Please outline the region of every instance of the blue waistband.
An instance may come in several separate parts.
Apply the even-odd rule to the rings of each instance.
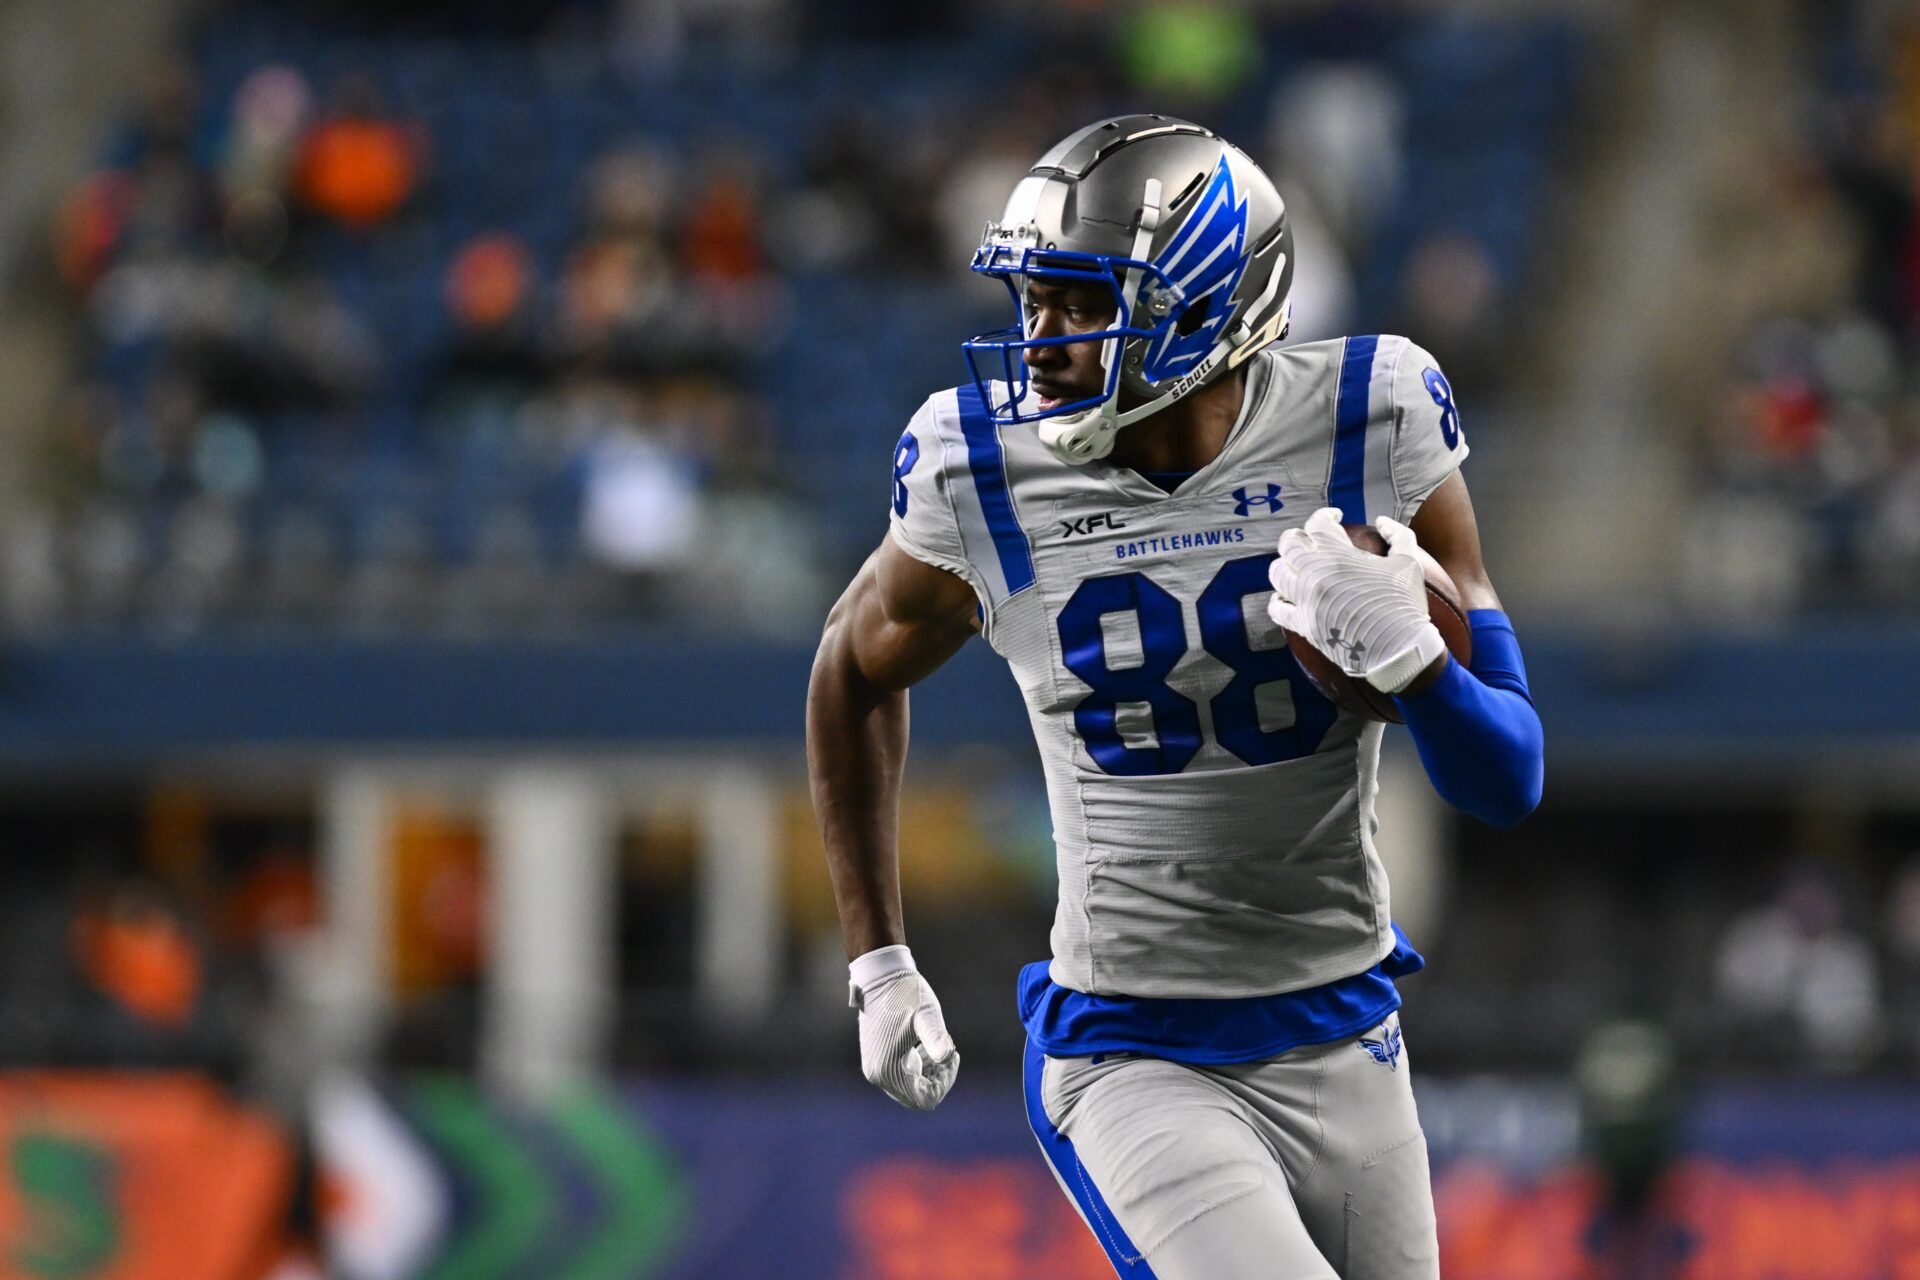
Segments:
[[[1263,1060],[1302,1046],[1325,1043],[1371,1029],[1400,1007],[1401,1000],[1393,980],[1421,970],[1425,963],[1395,924],[1395,946],[1388,956],[1367,971],[1316,987],[1272,995],[1227,999],[1157,999],[1091,995],[1054,984],[1045,961],[1024,966],[1019,978],[1019,1009],[1030,1039],[1046,1054],[1064,1058],[1130,1052],[1198,1065],[1219,1065]]]

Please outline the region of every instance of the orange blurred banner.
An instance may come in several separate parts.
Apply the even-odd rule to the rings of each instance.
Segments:
[[[257,1280],[275,1260],[293,1172],[290,1145],[278,1127],[262,1113],[234,1104],[213,1082],[188,1074],[25,1072],[0,1073],[0,1278],[16,1280]]]

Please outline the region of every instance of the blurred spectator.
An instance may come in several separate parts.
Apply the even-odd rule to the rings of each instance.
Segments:
[[[1409,334],[1434,335],[1433,342],[1444,342],[1448,377],[1460,386],[1482,386],[1498,383],[1501,360],[1508,358],[1499,274],[1485,245],[1472,236],[1441,230],[1421,239],[1410,253],[1404,270],[1403,321],[1397,326]]]
[[[1731,522],[1766,531],[1772,542],[1717,567],[1697,565],[1694,597],[1740,612],[1771,613],[1787,608],[1914,607],[1920,597],[1920,401],[1915,401],[1920,227],[1914,206],[1920,124],[1912,111],[1920,31],[1869,6],[1834,6],[1809,23],[1804,129],[1778,141],[1729,193],[1715,242],[1725,259],[1714,272],[1725,283],[1715,307],[1744,320],[1716,403],[1704,404],[1699,468],[1714,491],[1698,506],[1692,541],[1726,536]],[[1674,370],[1676,384],[1697,383],[1697,355],[1687,352],[1688,368]]]
[[[229,610],[238,591],[242,551],[241,534],[231,509],[214,498],[197,498],[180,504],[168,522],[165,557],[147,587],[152,599],[145,610],[159,628],[177,635],[196,631]]]
[[[311,625],[331,618],[337,609],[340,578],[339,547],[333,530],[319,513],[300,505],[287,504],[269,514],[260,550],[259,587],[252,600],[259,620]]]
[[[971,139],[972,145],[956,159],[940,190],[937,205],[941,213],[944,256],[939,266],[947,273],[966,266],[979,246],[987,222],[1000,220],[1011,192],[1053,140],[1024,125],[1019,117],[1008,114],[978,130]]]
[[[823,115],[808,133],[802,179],[777,199],[779,203],[767,219],[768,248],[778,262],[789,270],[851,272],[870,270],[879,256],[898,247],[900,227],[888,225],[890,211],[899,206],[890,200],[883,150],[878,140],[884,126],[868,112],[853,110]]]
[[[1348,253],[1364,250],[1380,218],[1398,201],[1401,191],[1403,106],[1398,88],[1381,68],[1366,63],[1344,62],[1308,66],[1283,81],[1268,106],[1268,144],[1276,159],[1275,175],[1310,197],[1335,242]]]
[[[53,512],[42,506],[24,506],[12,513],[0,538],[0,623],[11,633],[31,635],[46,632],[62,623],[68,604],[66,583],[58,560],[61,532]]]
[[[140,80],[138,104],[119,137],[111,145],[108,163],[117,168],[138,169],[157,156],[166,156],[191,165],[196,162],[196,128],[201,101],[201,87],[193,66],[171,55],[162,55],[147,67]]]
[[[296,186],[307,206],[353,229],[365,231],[390,218],[415,192],[425,148],[419,131],[386,114],[371,80],[353,75],[343,80],[334,90],[332,110],[300,139],[296,164]]]
[[[687,287],[681,303],[712,330],[707,336],[713,367],[737,367],[744,357],[777,341],[787,323],[786,293],[772,273],[764,244],[765,187],[770,180],[760,156],[742,146],[718,145],[702,166],[701,174],[681,213],[678,252]]]
[[[312,92],[303,74],[291,67],[271,63],[250,73],[234,93],[222,170],[222,185],[236,199],[248,193],[266,193],[276,196],[288,188],[295,157],[313,108]]]
[[[1603,1184],[1604,1200],[1586,1236],[1589,1252],[1598,1265],[1594,1274],[1604,1280],[1663,1280],[1676,1274],[1688,1251],[1687,1233],[1658,1193],[1677,1146],[1680,1087],[1676,1048],[1666,1029],[1644,1022],[1615,1022],[1597,1027],[1581,1047],[1573,1076],[1579,1092],[1583,1146]]]
[[[535,265],[527,245],[512,233],[494,232],[477,236],[458,249],[448,265],[444,285],[445,306],[453,325],[453,343],[440,374],[445,380],[439,399],[452,401],[452,412],[463,415],[480,411],[474,400],[495,398],[515,402],[539,383],[548,368],[538,331]]]
[[[560,280],[559,334],[569,356],[591,365],[644,368],[657,360],[671,362],[688,347],[695,318],[681,304],[675,266],[664,228],[669,187],[676,179],[664,156],[637,147],[609,156],[595,168],[588,187],[585,240],[570,255]]]
[[[725,286],[754,282],[767,270],[761,246],[759,177],[743,155],[722,155],[710,161],[702,178],[687,201],[682,215],[683,229],[680,238],[680,264],[694,285]]]
[[[474,238],[456,254],[448,268],[446,290],[448,308],[457,326],[468,332],[484,332],[501,328],[522,315],[529,297],[531,265],[525,245],[511,234],[499,233]]]
[[[68,195],[54,223],[54,259],[65,282],[79,296],[90,292],[109,264],[124,235],[140,190],[136,179],[122,171],[108,171],[87,177]]]
[[[1910,1061],[1920,1062],[1920,850],[1909,854],[1895,872],[1888,900],[1886,923],[1890,973],[1888,987],[1894,1006],[1894,1014],[1902,1049]]]
[[[1864,313],[1847,311],[1813,323],[1777,318],[1759,326],[1741,349],[1740,366],[1706,438],[1706,466],[1722,493],[1703,506],[1699,521],[1738,505],[1773,529],[1766,546],[1777,559],[1773,585],[1756,599],[1768,610],[1796,602],[1841,607],[1869,593],[1880,602],[1910,604],[1920,598],[1920,539],[1913,528],[1912,496],[1920,481],[1920,427],[1905,391],[1906,377],[1892,336]],[[1723,583],[1702,581],[1701,593],[1728,600]],[[1780,554],[1798,546],[1805,554]]]
[[[470,559],[447,576],[442,605],[442,624],[457,631],[475,632],[498,626],[523,627],[533,622],[543,605],[543,562],[538,531],[528,511],[515,505],[493,506],[482,515]]]
[[[1355,288],[1345,248],[1320,216],[1315,203],[1302,192],[1289,192],[1284,186],[1280,192],[1285,200],[1294,237],[1297,263],[1290,293],[1292,317],[1288,340],[1298,343],[1343,337],[1352,330],[1356,305]]]
[[[361,538],[360,552],[343,585],[344,609],[347,624],[355,630],[372,633],[426,629],[433,618],[436,602],[432,539],[429,530],[416,515],[397,506],[374,512]]]
[[[115,888],[100,902],[83,908],[76,919],[73,940],[82,970],[98,990],[136,1017],[158,1027],[180,1030],[189,1021],[200,997],[202,962],[198,947],[179,919],[156,893],[132,881]]]
[[[685,565],[700,545],[701,500],[698,473],[690,458],[650,432],[630,401],[609,395],[596,399],[603,413],[588,454],[581,531],[584,546],[605,563],[627,572],[653,572]]]
[[[1716,963],[1716,989],[1743,1032],[1762,1037],[1785,1033],[1786,1043],[1798,1045],[1815,1065],[1832,1068],[1858,1066],[1879,1046],[1882,1019],[1878,974],[1872,950],[1864,937],[1846,923],[1839,892],[1829,877],[1818,869],[1804,866],[1791,870],[1773,899],[1737,917],[1720,938]]]
[[[138,523],[128,506],[101,498],[81,510],[76,517],[71,546],[75,584],[75,620],[86,624],[116,626],[128,623],[145,559],[145,548]]]

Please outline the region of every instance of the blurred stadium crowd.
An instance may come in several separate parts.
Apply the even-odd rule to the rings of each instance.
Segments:
[[[1713,213],[1725,233],[1715,267],[1725,284],[1720,304],[1751,319],[1716,392],[1700,406],[1699,463],[1706,483],[1695,531],[1707,540],[1764,547],[1768,554],[1739,561],[1743,571],[1697,583],[1708,605],[1757,617],[1794,609],[1855,612],[1912,609],[1920,600],[1920,217],[1916,215],[1916,157],[1920,157],[1920,28],[1894,4],[1807,5],[1800,7],[1799,76],[1772,127],[1771,145],[1751,168],[1728,178]],[[1699,380],[1702,369],[1675,374]]]
[[[326,6],[261,6],[223,14],[183,57],[157,64],[98,170],[71,191],[55,228],[58,261],[88,348],[52,444],[45,504],[17,516],[0,587],[5,624],[17,632],[99,627],[180,633],[263,625],[450,632],[662,623],[803,631],[881,527],[851,477],[883,475],[886,443],[925,393],[964,376],[956,344],[1005,303],[964,271],[980,228],[1043,147],[1078,123],[1142,99],[1213,122],[1283,174],[1302,246],[1298,336],[1384,328],[1444,334],[1452,376],[1492,403],[1513,364],[1501,361],[1533,263],[1550,157],[1573,102],[1577,39],[1568,25],[1337,9],[1266,19],[1238,6],[1043,4],[959,18],[935,5],[908,25],[749,4],[664,26],[652,5],[567,7],[509,19],[340,17]]]

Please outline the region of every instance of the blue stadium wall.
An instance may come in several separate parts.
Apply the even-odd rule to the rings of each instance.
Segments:
[[[138,764],[180,753],[264,746],[317,749],[542,747],[643,748],[651,744],[776,753],[800,741],[811,649],[807,644],[649,638],[507,642],[238,639],[173,643],[107,638],[0,648],[0,755],[18,765]],[[1903,759],[1920,743],[1920,683],[1911,672],[1920,626],[1837,626],[1766,633],[1625,635],[1612,639],[1529,633],[1527,655],[1553,758],[1567,763],[1792,765],[1818,755],[1893,752]],[[988,743],[1025,748],[1030,732],[1011,677],[983,643],[975,643],[913,695],[915,744],[936,749]]]

